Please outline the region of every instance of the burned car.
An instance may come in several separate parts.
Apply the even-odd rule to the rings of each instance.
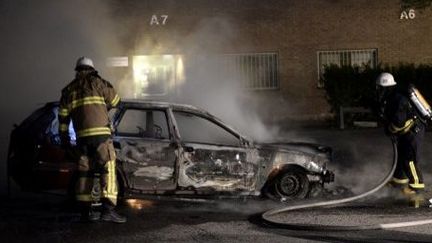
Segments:
[[[316,189],[334,180],[334,174],[325,167],[331,160],[332,152],[329,147],[303,143],[256,144],[249,140],[214,116],[203,110],[187,105],[158,102],[128,100],[122,102],[119,107],[110,111],[110,116],[114,130],[113,140],[117,153],[117,179],[121,195],[127,196],[136,194],[195,197],[224,196],[256,196],[265,195],[281,200],[307,197]],[[52,102],[37,110],[12,131],[8,159],[8,173],[22,189],[35,191],[40,190],[67,189],[73,192],[76,156],[73,149],[63,150],[60,146],[58,130],[58,103]],[[71,123],[69,129],[71,139],[76,137]]]

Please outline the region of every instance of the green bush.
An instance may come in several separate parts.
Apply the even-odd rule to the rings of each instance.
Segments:
[[[399,89],[405,89],[409,83],[413,83],[431,104],[432,92],[432,66],[428,65],[400,64],[397,66],[387,66],[383,67],[380,65],[374,69],[367,66],[343,66],[331,65],[326,67],[322,80],[326,93],[326,97],[331,107],[333,112],[337,112],[340,106],[349,106],[362,107],[374,110],[376,94],[375,91],[375,80],[381,72],[388,72],[392,73],[397,83]]]

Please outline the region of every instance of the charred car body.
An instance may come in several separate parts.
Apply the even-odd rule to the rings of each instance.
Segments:
[[[117,154],[117,178],[122,194],[126,196],[135,193],[156,195],[199,196],[257,196],[265,194],[280,199],[304,198],[311,194],[314,188],[321,188],[324,184],[334,180],[334,174],[326,169],[326,165],[331,159],[331,149],[327,147],[303,143],[267,144],[255,144],[221,121],[207,112],[192,106],[167,103],[131,100],[122,102],[119,108],[109,111],[115,132],[113,138]],[[60,148],[57,122],[58,103],[52,102],[37,110],[12,131],[8,160],[9,175],[25,190],[73,189],[76,156],[73,149],[66,151]],[[75,138],[72,123],[69,128],[71,138]]]

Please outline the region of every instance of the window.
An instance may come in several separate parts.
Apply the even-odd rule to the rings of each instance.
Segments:
[[[222,56],[225,62],[225,66],[228,72],[229,73],[235,75],[241,81],[243,86],[248,89],[258,90],[273,89],[279,89],[278,68],[278,57],[277,53],[253,53],[251,54],[227,54]]]
[[[239,138],[222,127],[215,123],[209,120],[193,114],[184,112],[174,112],[174,114],[180,134],[182,141],[186,142],[201,143],[223,145],[239,146]]]
[[[318,61],[318,86],[322,87],[323,85],[320,80],[320,78],[323,74],[325,70],[325,67],[333,64],[340,66],[357,66],[368,65],[371,67],[377,67],[377,49],[365,49],[363,50],[349,50],[327,51],[318,51],[317,55]]]
[[[167,119],[166,115],[164,111],[154,110],[148,110],[128,109],[124,114],[117,128],[117,134],[121,136],[140,137],[147,138],[164,139],[168,139],[169,135]]]
[[[43,137],[47,137],[49,142],[54,145],[60,145],[59,124],[58,117],[58,113],[59,107],[57,106],[52,108],[52,112],[46,112],[31,124],[31,128],[27,130],[38,132],[42,130],[40,129],[46,128],[43,134],[38,135],[38,138]],[[76,144],[76,136],[72,121],[70,120],[68,128],[68,133],[70,140],[71,144]],[[28,119],[31,119],[37,114],[35,113]]]
[[[138,98],[141,97],[151,96],[166,95],[168,91],[168,85],[172,82],[174,78],[175,62],[175,56],[171,55],[148,55],[146,56],[133,56],[133,73],[135,89],[135,93],[134,96]]]

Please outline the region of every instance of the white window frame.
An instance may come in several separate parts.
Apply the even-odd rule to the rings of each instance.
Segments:
[[[265,52],[263,53],[251,53],[229,54],[224,54],[223,57],[225,60],[227,68],[238,76],[243,87],[252,90],[275,90],[280,88],[279,75],[279,54],[276,52]]]
[[[377,67],[378,61],[378,49],[364,49],[342,50],[335,50],[317,51],[317,70],[318,78],[317,76],[318,83],[318,87],[322,87],[325,85],[321,82],[321,78],[324,73],[325,66],[330,64],[334,64],[340,66],[348,65],[351,66],[361,66],[366,64],[373,68]],[[329,55],[324,63],[322,60],[324,55]]]

